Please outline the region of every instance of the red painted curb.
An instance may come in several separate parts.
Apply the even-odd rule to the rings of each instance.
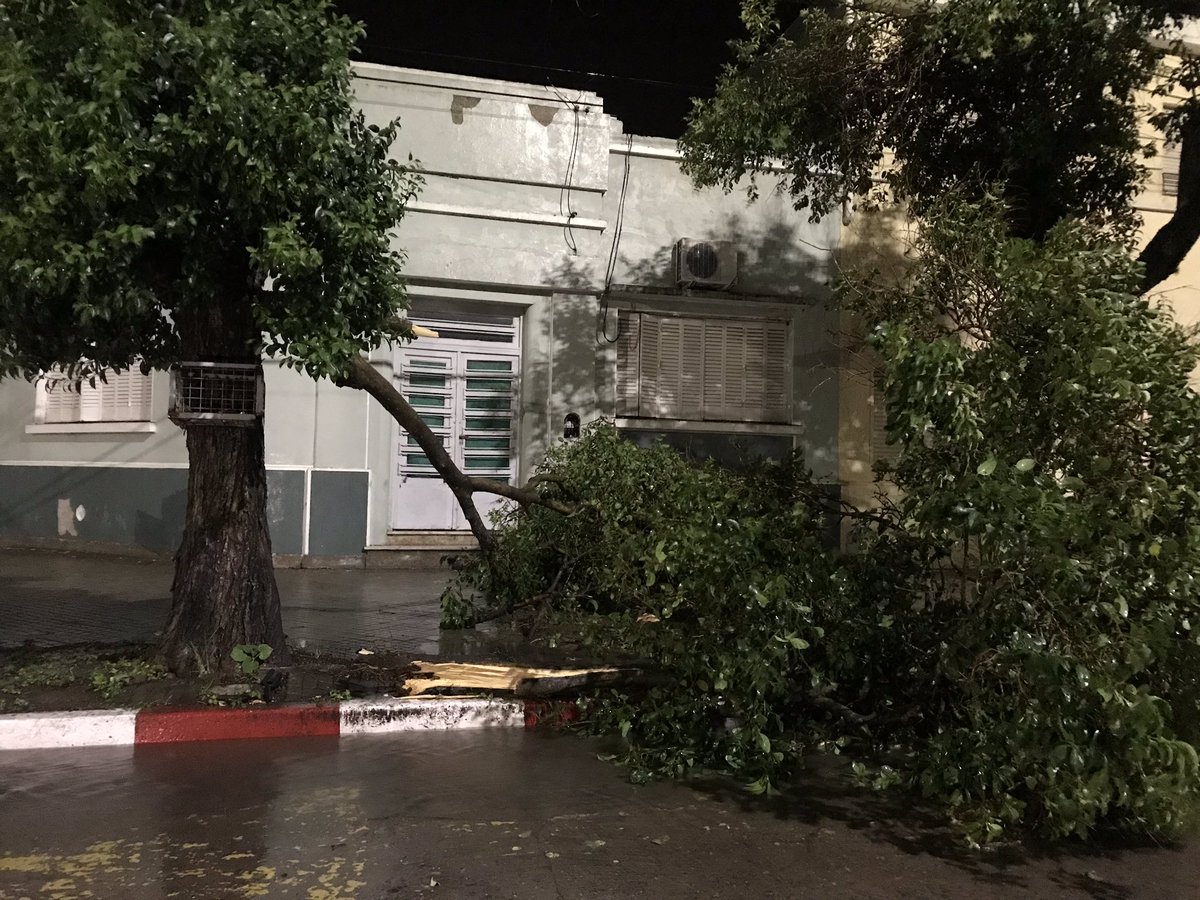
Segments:
[[[177,710],[143,710],[138,713],[135,726],[135,745],[195,741],[222,740],[308,736],[339,736],[341,712],[338,705],[323,706],[290,706],[232,709]]]
[[[574,700],[526,700],[524,710],[524,726],[527,730],[545,726],[549,726],[557,728],[566,727],[578,722],[581,718],[579,708]]]

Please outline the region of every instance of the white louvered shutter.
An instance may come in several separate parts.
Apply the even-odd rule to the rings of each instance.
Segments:
[[[97,381],[97,388],[101,393],[102,420],[114,422],[123,421],[148,421],[151,417],[152,385],[152,377],[141,374],[140,370],[135,368],[116,374],[111,371],[107,373],[107,385]]]
[[[99,422],[104,420],[104,391],[106,386],[97,376],[94,386],[86,378],[80,381],[78,387],[79,411],[79,422]]]
[[[762,414],[764,421],[785,422],[790,420],[791,410],[792,361],[788,352],[788,325],[783,321],[770,321],[763,323],[764,336],[763,345],[764,364]]]
[[[705,352],[703,347],[704,327],[701,320],[678,317],[654,317],[645,315],[642,324],[643,338],[641,411],[644,416],[673,419],[698,419],[703,412]],[[652,330],[654,334],[653,340],[646,339]],[[652,371],[652,378],[647,377],[648,369]]]
[[[788,422],[790,413],[791,362],[788,356],[788,325],[782,321],[660,316],[645,313],[626,316],[618,349],[618,414],[654,418],[715,421]]]
[[[657,321],[658,340],[656,344],[655,373],[655,384],[650,396],[652,402],[651,415],[660,418],[682,418],[681,412],[682,400],[681,393],[683,336],[680,320],[665,318]],[[645,395],[641,409],[646,410]]]
[[[639,389],[638,416],[651,417],[661,415],[657,410],[659,405],[658,400],[660,389],[659,365],[661,318],[642,313],[640,317],[638,354],[639,362]]]
[[[621,312],[618,317],[619,329],[617,344],[617,380],[616,415],[638,417],[641,378],[639,326],[642,318],[640,314]]]
[[[777,422],[788,421],[790,368],[787,357],[787,325],[781,322],[711,319],[704,323],[704,419],[722,421]]]
[[[49,424],[79,421],[79,396],[73,385],[61,377],[61,373],[52,372],[43,380],[38,382],[36,389],[43,393],[42,421]]]
[[[704,395],[703,418],[722,419],[727,408],[726,398],[730,381],[724,365],[727,331],[718,320],[709,320],[703,324],[704,334],[703,347]]]
[[[695,419],[704,418],[704,382],[706,357],[704,351],[704,320],[682,318],[677,320],[679,324],[680,345],[678,359],[678,419]]]

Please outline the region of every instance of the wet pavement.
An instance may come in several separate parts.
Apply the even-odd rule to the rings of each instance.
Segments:
[[[1014,898],[1196,898],[1200,881],[1200,848],[1068,849],[1049,855],[1014,850],[973,853],[911,808],[850,789],[829,773],[811,777],[798,786],[798,800],[765,802],[715,786],[628,785],[616,767],[597,758],[595,744],[573,736],[502,729],[393,736],[197,744],[108,750],[0,753],[0,899],[297,897],[312,900],[406,897],[481,898]]]
[[[520,641],[495,629],[482,628],[464,632],[439,632],[439,598],[452,573],[445,569],[411,570],[336,570],[280,569],[275,572],[282,602],[285,631],[292,646],[343,656],[364,647],[419,658],[449,658],[463,660],[519,657]],[[86,643],[151,642],[168,617],[173,567],[169,561],[78,555],[49,551],[0,550],[0,647],[32,642],[40,646]]]

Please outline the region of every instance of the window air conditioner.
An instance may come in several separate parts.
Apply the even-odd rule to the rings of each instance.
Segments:
[[[681,239],[676,242],[674,256],[676,282],[679,287],[700,287],[718,289],[727,289],[735,283],[737,271],[737,253],[735,245],[728,241],[714,241]]]

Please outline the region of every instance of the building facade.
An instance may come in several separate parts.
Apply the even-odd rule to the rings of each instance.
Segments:
[[[693,454],[730,462],[802,448],[817,478],[835,487],[842,479],[839,449],[839,317],[828,304],[831,266],[844,227],[836,216],[813,222],[765,183],[758,203],[716,190],[696,191],[681,171],[674,141],[628,135],[593,93],[364,64],[356,65],[355,96],[370,121],[402,120],[396,158],[418,160],[426,184],[396,236],[408,259],[412,319],[440,334],[402,347],[377,347],[370,359],[408,397],[467,472],[520,482],[531,476],[547,449],[576,424],[608,417],[638,443],[662,439]],[[171,553],[182,534],[188,468],[183,433],[167,418],[169,375],[134,372],[76,390],[57,385],[0,382],[0,541],[109,544]],[[266,363],[265,425],[272,541],[280,562],[357,561],[367,549],[444,549],[469,545],[465,521],[423,454],[368,395]]]

